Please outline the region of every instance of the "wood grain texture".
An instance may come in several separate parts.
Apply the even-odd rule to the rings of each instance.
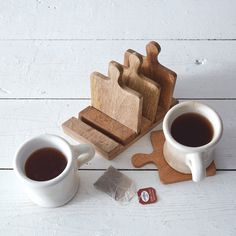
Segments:
[[[122,145],[90,126],[83,122],[79,119],[73,117],[68,120],[62,124],[62,127],[65,133],[76,140],[83,140],[92,144],[95,145],[96,149],[106,158],[109,159],[113,159],[114,155],[122,149]]]
[[[225,0],[224,2],[211,0],[199,3],[193,0],[170,1],[158,0],[143,1],[139,4],[134,0],[127,1],[121,0],[118,2],[114,0],[107,0],[96,2],[89,0],[74,0],[32,1],[23,0],[14,4],[11,2],[1,2],[0,9],[2,9],[0,25],[1,39],[101,39],[149,39],[153,38],[162,39],[229,39],[236,38],[235,25],[235,2],[232,0]],[[145,20],[141,17],[136,16],[142,16],[145,12]]]
[[[141,56],[142,58],[142,63],[140,66],[140,72],[160,85],[161,89],[160,98],[158,105],[162,108],[166,110],[170,108],[172,101],[173,94],[177,76],[176,73],[167,68],[159,63],[158,58],[161,49],[160,45],[156,42],[154,41],[150,41],[146,46],[146,56]],[[136,52],[130,49],[126,51],[124,59],[124,65],[129,66],[130,64],[130,56]],[[156,120],[156,116],[155,114],[155,118]]]
[[[148,234],[154,236],[158,231],[160,235],[172,236],[173,235],[190,235],[194,236],[205,235],[210,235],[221,236],[223,234],[229,236],[234,236],[236,232],[235,220],[236,208],[235,196],[236,194],[236,188],[233,187],[236,181],[236,172],[219,172],[214,176],[206,179],[200,183],[194,183],[190,181],[171,185],[162,185],[156,175],[156,171],[121,171],[135,182],[137,189],[143,188],[145,186],[151,186],[156,189],[158,197],[158,203],[144,207],[138,203],[137,196],[127,205],[117,203],[105,194],[97,190],[93,187],[93,183],[102,175],[104,171],[80,171],[80,185],[78,193],[73,200],[66,205],[62,207],[54,209],[40,208],[33,204],[27,197],[23,189],[13,171],[0,171],[1,198],[0,205],[1,212],[0,219],[1,235],[85,235],[89,236],[100,235],[133,235],[142,236]]]
[[[165,141],[165,137],[164,136],[163,131],[155,131],[150,133],[150,138],[153,148],[153,152],[149,154],[139,153],[133,155],[132,160],[132,164],[137,168],[141,167],[147,164],[151,163],[155,164],[158,169],[158,175],[159,173],[160,181],[164,184],[169,184],[190,180],[192,180],[192,175],[190,174],[184,174],[177,171],[171,167],[169,166],[164,157],[163,152],[163,146]],[[215,175],[216,171],[216,167],[214,162],[212,162],[208,168],[206,170],[206,176],[211,176]]]
[[[82,100],[4,100],[0,100],[0,141],[1,145],[0,164],[0,168],[12,168],[12,159],[16,150],[25,140],[43,133],[50,133],[59,135],[64,137],[72,144],[78,143],[62,133],[61,124],[72,116],[77,116],[79,110],[82,110],[90,104],[90,101]],[[236,111],[236,104],[234,100],[226,101],[210,101],[206,100],[204,101],[200,101],[210,106],[217,111],[222,118],[224,127],[222,139],[216,147],[215,154],[215,162],[218,169],[236,169],[236,149],[235,145],[236,133],[236,123],[234,123]],[[110,164],[114,165],[118,168],[133,169],[130,159],[136,153],[148,153],[152,152],[152,147],[150,141],[150,134],[147,134],[125,151],[119,155],[116,159],[110,162],[102,159],[98,153],[93,160],[82,167],[88,169],[102,169],[107,168]],[[151,164],[144,167],[150,169],[157,167]],[[162,128],[159,125],[157,129]]]
[[[128,54],[126,60],[127,58],[128,63],[124,66],[123,67],[123,73],[122,80],[125,85],[141,94],[143,98],[143,102],[142,115],[146,118],[153,122],[156,120],[157,106],[158,107],[161,89],[160,85],[142,74],[141,72],[141,68],[143,64],[142,56],[136,52],[135,52]]]
[[[144,117],[142,117],[142,119],[140,133],[133,138],[130,142],[124,145],[121,144],[117,142],[111,138],[107,135],[102,133],[95,128],[83,122],[79,119],[73,117],[63,123],[62,127],[65,133],[69,136],[78,141],[82,140],[82,141],[91,143],[98,152],[104,157],[109,160],[113,159],[128,148],[134,143],[144,136],[145,134],[151,130],[161,122],[161,120],[160,120],[153,124],[152,122]],[[160,118],[163,119],[164,115],[165,114]]]
[[[62,136],[72,143],[77,143],[62,133],[61,123],[91,103],[83,98],[90,98],[89,81],[90,72],[95,70],[107,74],[107,62],[112,59],[123,63],[122,55],[129,47],[145,55],[144,46],[149,40],[157,40],[163,48],[159,59],[166,67],[171,68],[178,73],[178,82],[175,89],[175,97],[182,98],[216,99],[212,101],[203,101],[218,111],[224,121],[224,135],[215,152],[216,166],[220,169],[230,169],[231,171],[220,171],[214,176],[200,183],[195,184],[190,181],[167,186],[160,183],[152,164],[145,166],[149,171],[132,171],[130,157],[135,153],[141,152],[150,153],[152,149],[148,133],[124,152],[115,160],[110,161],[103,159],[97,153],[93,161],[82,167],[86,170],[80,172],[80,189],[75,199],[62,208],[52,209],[39,208],[32,204],[23,192],[23,189],[12,171],[0,169],[0,184],[1,188],[0,205],[0,235],[51,235],[64,236],[73,235],[89,236],[100,235],[148,235],[153,236],[157,234],[166,236],[181,235],[193,235],[236,236],[235,219],[236,209],[235,195],[236,169],[236,150],[235,146],[236,134],[235,116],[236,112],[235,100],[226,100],[235,98],[236,51],[235,10],[236,4],[234,0],[219,1],[211,0],[207,1],[183,0],[174,1],[166,0],[135,1],[115,0],[94,1],[90,0],[60,0],[12,1],[0,1],[0,141],[1,145],[0,168],[12,167],[12,158],[19,145],[26,139],[42,133],[54,133]],[[95,171],[94,169],[105,169],[112,164],[114,167],[128,169],[124,173],[134,180],[137,187],[152,186],[157,190],[159,203],[143,207],[135,199],[127,205],[118,204],[92,187],[93,183],[102,175],[103,171]]]
[[[91,105],[95,108],[109,116],[124,125],[138,133],[140,132],[141,126],[141,122],[143,102],[143,98],[141,94],[129,88],[122,83],[122,79],[123,71],[122,67],[116,62],[113,61],[109,63],[108,76],[107,77],[100,73],[96,72],[92,73],[90,78],[91,92]]]
[[[85,110],[80,111],[79,116],[80,120],[81,120],[104,134],[118,142],[124,145],[125,144],[129,143],[137,134],[137,133],[125,126],[113,119],[96,109],[91,106],[88,107],[84,109]]]
[[[107,159],[111,160],[121,153],[141,138],[148,132],[161,123],[167,111],[163,111],[159,116],[160,119],[153,123],[142,115],[140,133],[134,136],[130,141],[130,142],[124,145],[114,146],[114,143],[117,144],[113,137],[106,131],[102,133],[101,128],[94,127],[94,125],[89,124],[84,122],[79,119],[73,117],[63,123],[62,126],[65,133],[71,137],[77,140],[81,140],[86,141],[94,145],[95,149],[99,152]],[[173,106],[177,104],[179,101],[173,98],[172,105]],[[91,121],[92,124],[94,123]]]
[[[107,63],[112,59],[123,64],[123,54],[129,47],[145,56],[145,46],[149,40],[145,40],[103,41],[0,41],[0,88],[5,89],[5,92],[0,89],[0,98],[90,98],[90,82],[89,77],[92,71],[99,71],[103,74],[107,74]],[[234,66],[236,59],[236,41],[169,41],[157,40],[163,48],[158,58],[162,64],[176,72],[179,78],[176,84],[174,96],[178,98],[235,98],[235,92],[236,82],[235,78],[236,70]]]

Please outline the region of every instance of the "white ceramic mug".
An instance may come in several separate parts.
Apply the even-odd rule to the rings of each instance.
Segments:
[[[214,110],[207,106],[201,103],[193,101],[189,101],[178,104],[169,110],[164,118],[163,125],[163,130],[166,140],[164,146],[163,152],[165,159],[170,166],[181,173],[192,174],[192,180],[196,182],[200,181],[205,177],[206,173],[206,168],[210,165],[213,160],[213,151],[215,146],[218,142],[222,135],[223,127],[222,122],[219,116]],[[211,124],[213,128],[213,136],[211,141],[205,145],[197,147],[193,147],[185,146],[179,143],[172,137],[171,132],[171,126],[174,120],[181,115],[187,113],[197,113],[207,118]]]
[[[76,193],[78,189],[79,183],[78,174],[78,167],[92,159],[95,153],[94,149],[90,145],[86,144],[81,144],[73,146],[69,144],[66,140],[56,135],[44,134],[31,139],[23,144],[15,154],[14,163],[14,169],[17,175],[20,179],[25,187],[28,194],[32,201],[41,206],[46,207],[57,207],[63,205],[73,198]],[[47,147],[54,148],[58,150],[63,153],[67,160],[67,164],[63,172],[54,178],[46,181],[38,181],[32,180],[26,176],[25,171],[25,163],[29,156],[35,151],[42,148],[46,148]]]

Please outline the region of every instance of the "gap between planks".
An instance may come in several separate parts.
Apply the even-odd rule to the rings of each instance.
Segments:
[[[46,39],[40,38],[36,38],[28,39],[30,38],[25,38],[19,39],[21,38],[16,39],[10,38],[8,39],[0,38],[0,41],[151,41],[155,40],[156,41],[160,40],[165,41],[236,41],[236,38],[113,38],[107,39],[103,38],[99,39],[87,38],[50,38],[51,39],[44,38]]]
[[[157,171],[159,170],[154,168],[152,169],[131,169],[121,168],[117,168],[117,170],[122,171],[146,171],[150,172],[153,171]],[[93,168],[91,169],[81,168],[77,170],[82,171],[104,171],[107,169],[103,168]],[[235,171],[236,171],[236,169],[216,169],[216,171],[220,172]],[[12,171],[15,169],[11,168],[0,168],[0,171]]]
[[[70,98],[61,98],[57,97],[45,98],[35,97],[31,98],[23,97],[17,98],[13,97],[9,97],[3,98],[5,97],[0,97],[0,100],[53,100],[66,101],[73,100],[84,101],[88,101],[92,99],[90,98],[74,98],[76,97]],[[204,97],[196,98],[191,98],[183,97],[185,98],[177,97],[176,99],[181,101],[182,100],[207,100],[212,101],[210,100],[221,101],[232,101],[236,100],[236,96],[235,98],[229,97],[231,98],[224,97],[226,98],[202,98]]]

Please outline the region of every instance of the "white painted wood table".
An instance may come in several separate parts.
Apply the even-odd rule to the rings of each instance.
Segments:
[[[202,1],[186,0],[114,1],[68,0],[2,1],[0,3],[0,142],[1,146],[0,161],[0,235],[156,235],[236,235],[236,91],[236,2],[232,0],[221,1],[217,0]],[[112,161],[107,161],[97,154],[94,160],[84,166],[80,171],[81,182],[79,192],[69,204],[60,208],[52,209],[41,208],[35,205],[27,198],[15,176],[12,166],[12,160],[17,147],[26,139],[45,132],[59,134],[68,139],[72,143],[76,143],[64,135],[61,129],[61,123],[88,105],[90,101],[89,74],[96,70],[106,74],[108,62],[112,60],[123,61],[123,52],[130,47],[144,54],[144,46],[150,40],[157,40],[162,46],[160,61],[178,74],[175,96],[181,100],[199,100],[213,107],[222,117],[224,124],[224,135],[216,150],[215,159],[217,170],[216,176],[208,178],[197,184],[189,181],[170,185],[161,185],[156,169],[150,164],[141,169],[135,169],[130,162],[131,156],[137,152],[152,152],[148,134]],[[134,180],[138,188],[152,186],[157,190],[158,200],[156,204],[144,206],[140,205],[136,196],[128,205],[121,205],[94,188],[93,184],[110,164],[117,168]]]

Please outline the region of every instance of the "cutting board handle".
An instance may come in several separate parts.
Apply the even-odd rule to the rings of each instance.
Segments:
[[[157,57],[161,50],[161,49],[160,45],[156,42],[154,41],[149,42],[146,46],[147,60],[150,62],[156,62],[158,61]]]
[[[132,161],[133,167],[134,165],[137,169],[138,168],[150,163],[154,163],[155,165],[155,160],[153,159],[152,154],[146,154],[138,153],[134,155],[133,154]]]

